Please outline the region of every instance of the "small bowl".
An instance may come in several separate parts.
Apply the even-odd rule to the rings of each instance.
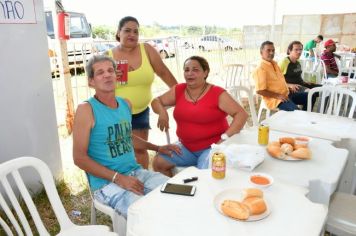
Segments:
[[[272,185],[274,181],[272,176],[268,175],[269,174],[259,173],[252,173],[249,177],[249,181],[253,186],[258,187],[266,188]]]
[[[310,140],[310,138],[309,137],[305,137],[299,136],[301,137],[297,137],[293,138],[295,139],[295,145],[297,145],[301,147],[308,147]]]

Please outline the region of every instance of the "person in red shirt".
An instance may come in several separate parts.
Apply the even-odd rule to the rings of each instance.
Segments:
[[[248,115],[244,109],[221,87],[210,84],[206,81],[210,71],[209,64],[205,58],[198,56],[192,56],[185,60],[184,65],[184,73],[185,83],[178,84],[173,87],[167,92],[153,100],[151,104],[153,111],[159,115],[158,126],[162,131],[168,129],[168,122],[169,118],[165,107],[174,106],[173,116],[177,124],[177,128],[176,132],[179,139],[178,144],[181,149],[181,154],[173,153],[172,157],[160,154],[153,160],[153,169],[171,177],[172,175],[171,170],[176,166],[195,166],[202,169],[208,168],[209,162],[208,156],[212,143],[219,143],[231,136],[240,132],[246,122]],[[228,114],[233,118],[231,124],[228,124],[227,119]]]
[[[321,60],[323,60],[325,65],[326,72],[329,79],[330,78],[337,77],[339,73],[339,69],[336,62],[335,57],[335,56],[339,58],[339,59],[341,58],[333,53],[336,51],[336,47],[335,43],[332,39],[328,39],[324,44],[325,49],[321,56]]]

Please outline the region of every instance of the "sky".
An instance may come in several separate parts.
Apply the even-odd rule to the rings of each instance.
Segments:
[[[102,0],[98,1],[92,0],[61,0],[66,10],[81,12],[85,13],[90,23],[95,26],[102,25],[117,26],[118,21],[123,17],[129,15],[136,17],[141,25],[149,25],[155,23],[166,26],[189,25],[209,26],[234,27],[241,27],[244,25],[265,25],[272,24],[273,20],[273,4],[274,0],[249,0],[245,1],[239,0],[178,0],[174,1],[170,0]],[[328,14],[345,13],[356,13],[356,0],[276,0],[276,13],[275,24],[282,24],[282,15]]]

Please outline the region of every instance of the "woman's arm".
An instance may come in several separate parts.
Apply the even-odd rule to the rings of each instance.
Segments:
[[[230,115],[233,119],[229,127],[226,131],[225,133],[230,137],[235,134],[240,132],[240,131],[244,126],[247,120],[248,116],[247,112],[231,97],[232,96],[225,91],[219,95],[219,108],[223,111]]]
[[[161,146],[153,144],[135,135],[132,135],[132,138],[137,145],[136,147],[141,149],[152,150],[159,153],[169,155],[167,156],[172,156],[173,153],[171,152],[177,152],[175,153],[181,154],[181,150],[180,150],[179,146],[178,146],[174,144],[169,144]]]
[[[167,112],[167,108],[175,105],[175,86],[162,95],[153,99],[151,103],[152,110],[157,114],[159,115],[157,126],[161,131],[167,131],[169,128],[169,117]]]
[[[147,43],[143,43],[148,56],[150,62],[154,71],[170,88],[177,84],[177,80],[176,79],[164,63],[157,51],[152,46]]]

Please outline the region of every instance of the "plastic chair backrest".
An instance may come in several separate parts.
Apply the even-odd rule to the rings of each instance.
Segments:
[[[334,88],[335,92],[334,95],[333,114],[336,115],[342,116],[346,116],[349,118],[353,118],[354,113],[356,105],[356,93],[348,89],[343,88],[338,86]],[[350,103],[350,97],[352,100],[351,106]]]
[[[5,198],[0,192],[0,205],[16,231],[18,235],[33,235],[28,220],[27,220],[13,189],[9,181],[11,176],[14,180],[12,184],[17,186],[22,198],[30,213],[35,224],[37,230],[40,235],[49,235],[40,217],[36,207],[26,186],[20,174],[20,169],[27,167],[33,167],[38,173],[54,212],[60,225],[61,231],[73,227],[74,225],[70,220],[63,206],[58,194],[52,174],[49,168],[42,160],[32,157],[20,157],[0,164],[0,178],[2,186],[12,206],[9,206],[5,200]],[[15,210],[19,220],[17,220],[11,210],[11,207]],[[21,228],[23,228],[24,234]]]
[[[229,89],[228,90],[228,91],[235,100],[241,105],[242,105],[243,98],[247,97],[250,111],[251,118],[253,123],[253,126],[258,126],[257,116],[256,114],[256,110],[254,102],[253,94],[251,90],[250,89],[243,86],[235,86]],[[244,96],[243,97],[243,92],[246,95]]]
[[[321,113],[325,113],[328,115],[347,116],[348,118],[352,118],[355,110],[356,104],[356,93],[348,89],[343,88],[336,86],[328,86],[324,85],[324,86],[311,89],[308,93],[308,106],[307,111],[310,112],[312,111],[311,102],[312,104],[312,96],[318,91],[321,104],[319,111]],[[352,103],[349,106],[350,98],[352,99]]]
[[[10,228],[2,218],[0,216],[0,225],[5,232],[7,236],[13,236],[13,234]]]
[[[227,88],[227,89],[234,86],[242,85],[242,83],[245,83],[242,80],[244,66],[241,64],[225,64],[227,65],[223,65],[223,79],[225,82],[225,88]]]
[[[249,88],[253,93],[255,86],[255,82],[253,78],[253,72],[257,67],[257,63],[255,62],[250,62],[244,67],[245,69],[245,76],[247,81],[246,84],[242,84],[246,87]]]
[[[314,54],[314,58],[316,58],[316,59],[320,57],[320,54],[317,48],[315,47],[316,48],[312,48],[313,54]]]
[[[332,107],[334,96],[334,87],[332,86],[325,86],[325,85],[321,87],[316,87],[309,90],[308,94],[307,111],[310,112],[312,111],[312,98],[315,93],[319,93],[320,105],[318,113],[325,113],[329,115],[331,115],[332,111]]]
[[[321,73],[321,80],[317,82],[320,83],[321,83],[328,78],[326,70],[325,62],[323,60],[319,60],[318,68],[319,68],[318,72]]]

